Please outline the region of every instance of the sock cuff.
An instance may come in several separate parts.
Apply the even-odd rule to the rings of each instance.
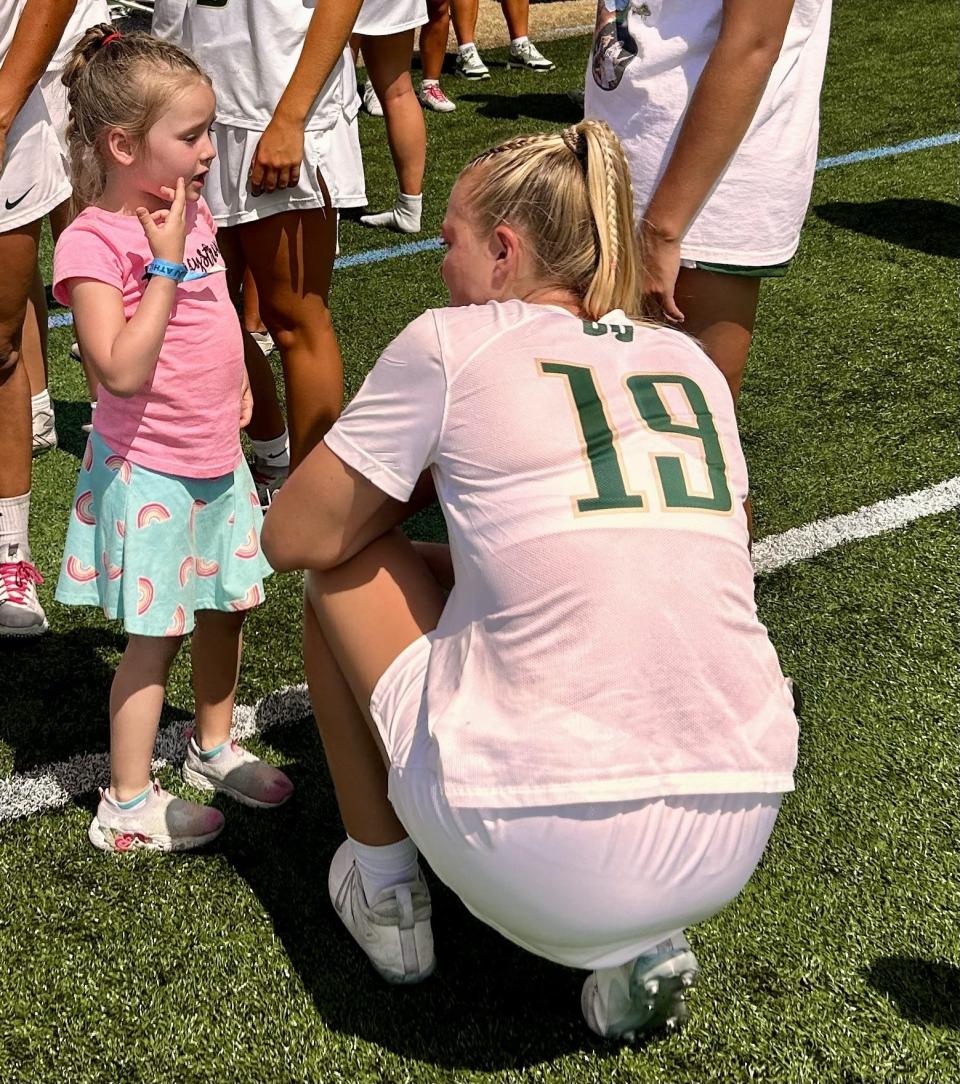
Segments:
[[[276,465],[287,465],[289,461],[289,434],[286,427],[281,434],[276,437],[265,440],[259,440],[251,439],[251,445],[256,455],[260,458],[267,458],[280,461],[286,455],[286,462],[280,462]]]
[[[468,50],[472,49],[476,50],[476,46],[475,42],[471,41],[470,42],[466,42],[458,46],[458,52],[462,53]]]
[[[149,795],[151,788],[151,784],[148,784],[144,790],[133,798],[122,802],[118,801],[111,795],[110,800],[120,809],[126,811],[134,808],[145,802]]]
[[[524,35],[511,40],[511,47],[514,48],[529,41],[529,35]]]
[[[31,397],[31,403],[33,408],[50,406],[49,388],[44,390]]]

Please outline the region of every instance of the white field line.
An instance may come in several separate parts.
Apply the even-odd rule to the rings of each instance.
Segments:
[[[858,509],[854,512],[825,519],[769,537],[754,546],[753,558],[756,574],[763,575],[853,541],[868,538],[902,528],[913,521],[960,507],[960,475],[934,486]],[[74,797],[109,783],[109,754],[84,754],[23,773],[16,773],[0,780],[0,822],[63,807]],[[305,685],[286,687],[262,698],[255,706],[238,705],[234,710],[233,734],[239,741],[300,720],[312,713]],[[153,764],[154,770],[181,763],[185,755],[187,723],[174,723],[162,729],[158,737]]]

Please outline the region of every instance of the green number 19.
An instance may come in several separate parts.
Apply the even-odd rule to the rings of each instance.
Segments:
[[[687,376],[670,374],[658,375],[631,374],[624,382],[643,421],[655,432],[676,434],[698,439],[701,444],[711,491],[706,495],[690,493],[682,455],[654,455],[665,508],[669,510],[696,510],[726,513],[732,510],[732,500],[726,477],[726,467],[717,430],[701,388]],[[539,364],[542,374],[564,376],[569,384],[596,490],[596,496],[576,499],[579,512],[641,510],[645,508],[643,496],[627,492],[615,434],[611,427],[591,367],[542,360]],[[658,386],[675,385],[681,388],[696,418],[696,425],[684,425],[673,420],[658,390]]]

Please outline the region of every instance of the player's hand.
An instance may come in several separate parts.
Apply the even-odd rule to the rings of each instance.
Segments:
[[[246,372],[244,372],[240,401],[240,421],[239,425],[240,429],[245,429],[249,423],[251,419],[253,411],[253,398],[251,389]]]
[[[249,183],[252,195],[255,196],[298,185],[304,153],[304,129],[302,125],[274,116],[263,133],[257,145],[249,173]]]
[[[176,190],[161,186],[160,193],[163,198],[171,200],[171,206],[167,209],[161,209],[151,213],[142,207],[137,208],[137,216],[147,238],[152,253],[155,258],[177,263],[183,263],[186,232],[186,199],[184,178],[177,179]]]
[[[641,226],[641,237],[643,245],[643,284],[642,288],[644,308],[651,316],[673,324],[682,324],[685,318],[675,302],[674,291],[680,267],[680,240],[668,238],[646,219]]]

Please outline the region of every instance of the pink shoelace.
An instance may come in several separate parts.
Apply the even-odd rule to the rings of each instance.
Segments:
[[[23,560],[15,562],[0,563],[0,581],[3,585],[8,600],[17,604],[23,604],[26,600],[31,584],[38,585],[43,584],[43,577],[32,563]]]
[[[432,84],[426,87],[424,92],[426,96],[438,102],[445,102],[449,100],[439,85]]]

